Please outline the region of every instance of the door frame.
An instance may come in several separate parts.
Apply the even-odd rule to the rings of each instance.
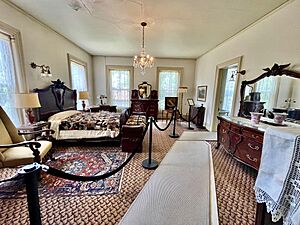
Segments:
[[[217,65],[216,68],[215,77],[215,81],[214,96],[213,117],[211,128],[212,132],[217,130],[218,119],[217,119],[219,103],[220,95],[220,88],[221,84],[220,80],[221,76],[221,70],[226,68],[234,64],[238,65],[237,66],[237,71],[241,71],[242,56],[238,56],[240,57],[237,57]],[[235,113],[236,109],[238,92],[238,87],[240,84],[240,76],[238,73],[236,76],[235,90],[233,96],[234,102],[233,100],[232,108],[231,112],[232,112],[231,116]]]

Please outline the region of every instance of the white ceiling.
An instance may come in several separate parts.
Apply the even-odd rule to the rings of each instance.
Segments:
[[[144,18],[148,24],[145,31],[145,38],[146,52],[156,57],[179,58],[196,58],[205,53],[270,12],[288,0],[146,0],[144,3],[144,17],[141,8],[141,0],[80,0],[87,5],[89,10],[83,7],[77,11],[73,10],[69,5],[73,0],[9,0],[22,9],[72,41],[92,55],[119,56],[131,56],[139,54],[141,43],[141,28],[140,23]]]

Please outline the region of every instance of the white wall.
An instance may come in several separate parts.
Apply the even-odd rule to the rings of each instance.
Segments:
[[[291,102],[291,107],[298,108],[299,110],[300,106],[300,79],[298,79],[294,81],[293,84],[293,90],[291,98],[293,101],[295,98],[296,102]]]
[[[80,59],[88,64],[88,82],[90,94],[93,95],[92,56],[68,40],[24,13],[2,1],[0,1],[0,21],[5,23],[17,29],[21,32],[24,57],[25,73],[29,86],[29,90],[36,88],[42,88],[51,84],[50,80],[60,79],[68,86],[70,85],[67,56],[67,52]],[[40,69],[32,69],[30,66],[31,61],[37,64],[44,64],[50,66],[53,77],[49,80],[41,79],[40,76]]]
[[[242,76],[242,80],[249,80],[263,73],[262,68],[271,67],[275,63],[281,64],[290,63],[295,67],[293,69],[300,71],[300,44],[299,40],[300,34],[300,15],[299,11],[300,7],[300,0],[296,0],[280,9],[256,24],[242,32],[206,54],[197,59],[196,66],[195,82],[194,87],[198,85],[208,85],[208,95],[206,103],[206,127],[211,129],[212,125],[212,117],[214,104],[214,100],[216,65],[222,63],[238,56],[243,56],[241,69],[245,69],[247,71],[246,76]],[[239,94],[236,106],[239,107]],[[194,93],[194,98],[196,97],[196,93]]]
[[[140,69],[134,69],[134,88],[137,89],[138,85],[144,81],[146,81],[152,85],[152,89],[156,90],[158,89],[157,72],[157,67],[184,67],[184,73],[181,80],[181,85],[189,87],[188,93],[184,93],[183,110],[184,114],[188,111],[188,107],[186,101],[186,97],[192,97],[194,90],[194,82],[195,66],[196,60],[190,59],[172,59],[156,58],[154,68],[146,69],[146,73],[144,76],[140,74]],[[114,57],[94,56],[93,59],[94,81],[95,97],[101,94],[106,94],[106,65],[111,65],[132,66],[133,57]]]

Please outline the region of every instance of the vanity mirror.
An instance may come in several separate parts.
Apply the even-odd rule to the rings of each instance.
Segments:
[[[287,68],[291,65],[289,64],[281,65],[275,64],[271,69],[269,68],[263,69],[265,72],[256,78],[252,80],[246,81],[242,81],[240,92],[241,98],[240,105],[240,109],[238,115],[242,117],[250,117],[250,112],[263,112],[265,108],[272,116],[272,113],[287,113],[289,119],[294,120],[300,120],[300,72],[294,71]]]
[[[142,83],[138,85],[138,89],[139,97],[142,98],[148,99],[150,97],[151,93],[152,85],[144,81],[143,83],[142,81]]]

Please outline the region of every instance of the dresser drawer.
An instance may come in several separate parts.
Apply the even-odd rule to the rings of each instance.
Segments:
[[[239,144],[235,153],[235,156],[242,161],[249,165],[258,170],[259,168],[261,156],[262,146],[263,145],[250,139],[244,138],[243,142],[242,142]]]
[[[230,125],[230,123],[224,120],[220,120],[220,126],[224,126],[222,127],[227,128],[229,129]]]
[[[220,144],[222,144],[225,149],[225,150],[229,151],[229,147],[230,139],[228,133],[223,133],[221,134],[220,134],[219,138]]]
[[[229,127],[228,127],[221,125],[220,126],[219,131],[221,136],[223,134],[228,134],[229,130]]]
[[[263,133],[253,132],[255,131],[244,129],[242,129],[242,135],[245,137],[253,139],[260,143],[263,143]]]
[[[240,146],[247,151],[254,151],[259,152],[260,155],[262,151],[262,144],[252,139],[250,139],[246,137],[245,138],[244,136],[243,141]]]
[[[241,133],[241,129],[240,126],[232,124],[230,126],[230,130],[235,133],[239,133],[237,134]]]

